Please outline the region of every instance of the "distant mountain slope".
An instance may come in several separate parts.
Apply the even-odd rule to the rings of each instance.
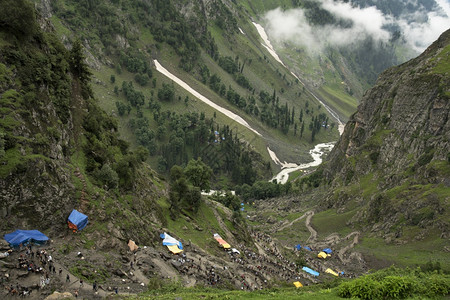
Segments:
[[[192,158],[200,157],[212,167],[217,181],[222,178],[222,187],[245,183],[250,184],[257,178],[269,178],[268,165],[274,166],[266,150],[269,145],[283,160],[297,162],[301,159],[308,159],[307,150],[315,143],[335,140],[338,135],[336,123],[328,113],[290,72],[271,57],[263,46],[249,15],[239,10],[237,4],[230,1],[195,1],[191,3],[176,1],[110,1],[100,2],[64,0],[56,2],[36,1],[41,12],[54,26],[62,41],[69,45],[71,40],[79,36],[88,51],[87,58],[95,77],[93,91],[100,101],[100,105],[110,114],[119,117],[119,133],[134,147],[141,145],[149,150],[148,162],[158,171],[166,174],[172,166],[186,164]],[[262,139],[222,114],[200,103],[190,94],[156,71],[152,63],[156,58],[162,66],[194,88],[198,92],[241,117],[262,133]],[[211,151],[215,152],[216,131],[221,135],[230,135],[224,140],[236,145],[239,140],[243,149],[249,144],[248,150],[212,155],[226,158],[215,160],[208,159]],[[246,176],[244,170],[251,170],[256,176]],[[239,168],[224,165],[225,160]]]
[[[322,180],[331,184],[332,193],[324,205],[346,211],[358,203],[358,212],[348,223],[362,225],[368,230],[383,235],[394,232],[395,238],[406,241],[417,240],[436,235],[443,239],[449,239],[450,161],[450,68],[449,62],[450,48],[450,31],[446,31],[439,39],[417,58],[383,72],[374,87],[365,94],[357,111],[350,119],[341,138],[332,151],[321,170]]]

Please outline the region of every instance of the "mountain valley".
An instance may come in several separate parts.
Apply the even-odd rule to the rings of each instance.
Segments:
[[[2,237],[17,229],[38,229],[50,238],[48,244],[29,247],[0,241],[1,296],[6,299],[31,292],[30,299],[96,298],[179,299],[217,298],[242,299],[363,298],[367,299],[448,298],[450,278],[449,208],[450,190],[450,33],[449,29],[423,51],[402,24],[416,10],[443,19],[444,7],[438,10],[440,1],[380,1],[375,8],[373,1],[262,1],[194,1],[124,0],[96,1],[0,0],[0,30],[0,205]],[[344,10],[396,20],[378,30],[390,39],[360,32],[349,45],[326,38],[325,29],[336,35],[362,25],[344,13]],[[80,231],[68,229],[68,217],[73,208],[88,216],[90,222]],[[279,23],[279,18],[294,28],[303,27],[304,45]],[[183,245],[165,244],[167,235]],[[305,34],[316,31],[316,39]],[[292,17],[303,24],[290,23]],[[131,249],[132,240],[140,247]],[[409,19],[410,28],[418,25]]]

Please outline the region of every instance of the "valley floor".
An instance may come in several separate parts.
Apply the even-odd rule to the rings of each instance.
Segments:
[[[35,253],[43,251],[52,256],[51,264],[57,272],[49,271],[48,257],[40,259],[27,253],[25,249],[20,251],[14,250],[10,256],[0,261],[1,273],[9,275],[0,293],[1,298],[9,297],[7,289],[11,286],[19,292],[25,289],[33,290],[30,298],[41,299],[49,295],[54,291],[68,292],[74,295],[75,291],[83,298],[100,298],[117,293],[126,296],[160,288],[169,282],[175,282],[184,287],[210,287],[248,291],[264,290],[279,286],[292,286],[293,281],[299,281],[305,286],[311,286],[317,283],[334,280],[334,276],[324,272],[329,268],[335,271],[344,271],[343,277],[351,278],[363,273],[368,269],[362,256],[354,251],[353,247],[359,241],[359,232],[352,232],[342,237],[337,234],[331,234],[320,240],[320,234],[311,226],[311,221],[314,217],[314,211],[306,211],[294,219],[273,223],[271,219],[266,220],[265,226],[252,226],[251,235],[253,242],[232,244],[241,254],[234,253],[219,249],[213,255],[189,241],[182,240],[185,249],[182,255],[174,255],[161,245],[161,241],[155,241],[155,246],[142,247],[134,254],[125,247],[107,252],[85,249],[83,242],[77,234],[68,234],[62,237],[54,238],[51,245],[43,247],[32,247]],[[312,251],[294,249],[294,245],[287,245],[285,241],[270,237],[301,223],[309,230],[309,237],[299,242],[304,246],[309,246]],[[42,266],[43,271],[38,273],[29,271],[25,268],[18,268],[18,258],[24,259],[36,266]],[[332,248],[332,256],[324,260],[316,256],[322,248]],[[319,272],[319,277],[312,276],[301,269],[304,265]],[[253,222],[264,217],[255,210],[249,216]],[[223,239],[234,242],[233,233],[227,230]],[[98,279],[98,290],[94,292],[92,283]],[[80,286],[80,278],[90,278],[90,284],[86,281]],[[42,287],[42,279],[48,277],[50,281]],[[216,217],[225,228],[221,215],[217,213]],[[218,247],[214,240],[211,233],[211,247]],[[212,201],[207,200],[211,207],[219,205]],[[74,246],[70,249],[65,248],[67,244]],[[92,277],[92,269],[97,276]],[[71,280],[66,281],[67,274]],[[259,212],[264,212],[261,206]]]

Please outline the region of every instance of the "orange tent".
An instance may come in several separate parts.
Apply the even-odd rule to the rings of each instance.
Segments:
[[[224,240],[223,240],[219,234],[215,233],[214,236],[214,237],[223,248],[228,249],[232,247]]]

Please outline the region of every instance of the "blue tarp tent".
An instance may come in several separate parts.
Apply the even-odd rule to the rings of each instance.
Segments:
[[[181,242],[172,237],[168,234],[167,233],[163,233],[159,235],[163,240],[163,245],[168,246],[172,246],[176,245],[179,249],[183,250],[183,247]]]
[[[303,247],[305,250],[312,251],[310,247],[306,246]]]
[[[330,248],[326,248],[322,250],[324,252],[328,254],[331,254],[332,252],[332,250]]]
[[[88,222],[88,217],[82,213],[81,213],[74,209],[71,213],[68,218],[68,225],[71,229],[80,231],[81,230],[86,227],[86,226]]]
[[[298,244],[293,247],[297,250],[301,250],[301,248],[302,248],[300,244]]]
[[[314,276],[319,276],[319,272],[313,270],[307,267],[304,267],[301,269],[308,273]]]
[[[15,247],[19,246],[21,244],[25,244],[31,242],[42,244],[46,242],[49,238],[38,230],[17,230],[13,232],[8,234],[4,234],[4,238],[11,246]]]

